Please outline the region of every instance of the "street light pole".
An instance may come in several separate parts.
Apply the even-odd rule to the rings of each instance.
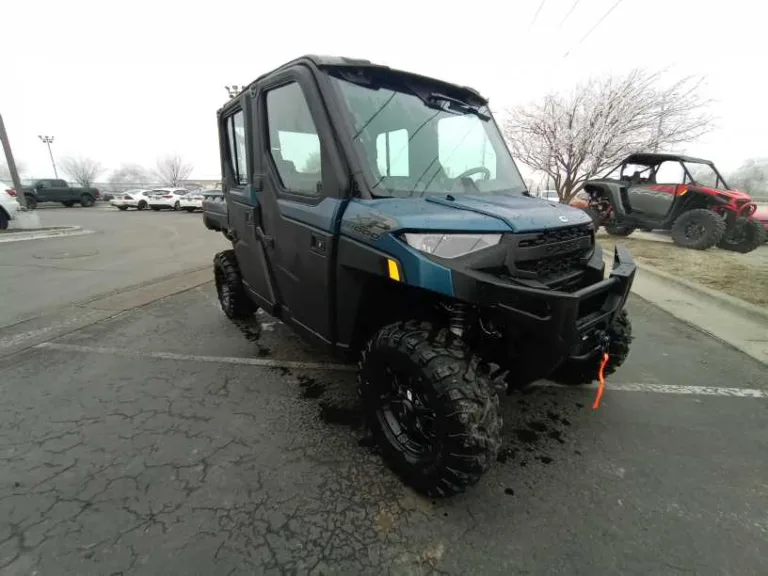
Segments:
[[[5,154],[6,160],[16,194],[16,198],[19,204],[24,208],[26,208],[26,198],[21,183],[12,152],[2,116],[0,114],[0,141]]]
[[[46,144],[47,144],[55,176],[58,180],[58,175],[54,159],[52,154],[51,145],[54,140],[53,136],[47,136],[38,135],[39,139]]]

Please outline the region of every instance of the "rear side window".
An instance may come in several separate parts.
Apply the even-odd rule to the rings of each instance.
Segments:
[[[266,98],[269,152],[283,186],[288,191],[304,195],[318,196],[320,190],[322,161],[319,135],[311,115],[308,104],[300,86],[293,82],[267,92]]]
[[[244,112],[240,110],[227,118],[226,123],[229,154],[229,161],[236,183],[240,185],[246,184],[248,179],[246,155],[246,148],[244,118]]]

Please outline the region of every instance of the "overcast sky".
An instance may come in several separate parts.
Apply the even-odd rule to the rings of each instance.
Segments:
[[[589,30],[617,0],[581,0],[563,23],[575,0],[528,0],[491,2],[390,0],[365,6],[359,1],[226,1],[193,3],[166,0],[115,2],[4,0],[2,10],[2,41],[5,57],[0,65],[0,107],[18,160],[26,164],[27,176],[53,176],[47,150],[37,134],[55,135],[54,156],[81,155],[99,159],[110,171],[126,161],[151,166],[160,154],[181,153],[195,168],[194,177],[217,178],[219,173],[215,112],[227,99],[225,84],[247,84],[261,74],[305,52],[362,58],[472,86],[491,99],[492,109],[536,99],[550,90],[567,89],[585,77],[642,67],[654,70],[668,68],[670,77],[705,75],[707,95],[717,101],[713,111],[719,117],[718,130],[685,152],[714,159],[725,172],[737,167],[747,157],[768,156],[768,115],[765,110],[766,25],[768,9],[763,2],[740,0],[707,3],[691,0],[625,0],[582,42]]]

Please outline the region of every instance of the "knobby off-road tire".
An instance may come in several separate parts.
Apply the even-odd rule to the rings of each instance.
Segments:
[[[602,224],[602,217],[598,211],[592,208],[584,208],[583,211],[588,215],[589,215],[592,220],[594,227],[595,232],[597,232]]]
[[[604,228],[609,235],[614,236],[626,237],[632,234],[636,229],[636,227],[628,225],[620,225],[613,223],[608,223],[604,225]]]
[[[766,230],[762,223],[743,217],[736,219],[733,226],[727,228],[718,245],[721,249],[744,253],[751,252],[763,244],[766,240]]]
[[[430,496],[447,496],[464,491],[467,487],[475,484],[494,461],[499,449],[502,420],[498,412],[498,398],[486,368],[468,352],[462,341],[448,342],[449,334],[445,329],[438,330],[428,322],[409,321],[396,323],[380,329],[367,344],[360,357],[358,381],[369,428],[387,463],[408,484],[417,490]],[[418,442],[423,452],[413,450],[412,434],[397,435],[397,426],[406,426],[394,414],[398,396],[395,392],[396,385],[407,386],[412,395],[412,412],[422,414],[425,433]],[[403,400],[399,405],[404,409],[407,404]],[[406,392],[405,399],[411,401]]]
[[[221,308],[227,317],[233,320],[251,318],[256,311],[256,307],[246,294],[241,275],[234,250],[226,250],[217,254],[214,258],[214,273],[218,297]]]
[[[726,223],[722,217],[708,209],[700,208],[688,211],[679,216],[672,225],[671,234],[674,243],[683,247],[698,250],[706,250],[718,244],[725,233]]]
[[[626,309],[623,309],[615,318],[608,332],[610,340],[608,347],[609,360],[604,372],[605,377],[611,374],[624,363],[629,353],[632,340],[632,327]],[[575,385],[588,384],[598,379],[598,371],[603,358],[601,352],[597,352],[585,360],[577,360],[569,359],[565,361],[550,375],[549,379],[560,384]]]

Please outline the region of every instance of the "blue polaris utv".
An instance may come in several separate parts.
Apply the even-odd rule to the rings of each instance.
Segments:
[[[497,392],[544,378],[571,385],[595,380],[604,351],[610,354],[608,374],[625,361],[631,340],[631,328],[624,306],[636,270],[628,250],[616,248],[611,276],[604,278],[603,255],[591,219],[583,211],[530,196],[483,97],[472,89],[354,59],[307,56],[290,62],[256,79],[217,112],[225,210],[205,212],[206,227],[224,232],[234,247],[215,256],[214,273],[221,308],[231,319],[251,318],[259,307],[328,349],[355,356],[359,361],[359,387],[370,430],[389,465],[413,487],[429,495],[451,495],[477,482],[495,459],[501,442]]]

